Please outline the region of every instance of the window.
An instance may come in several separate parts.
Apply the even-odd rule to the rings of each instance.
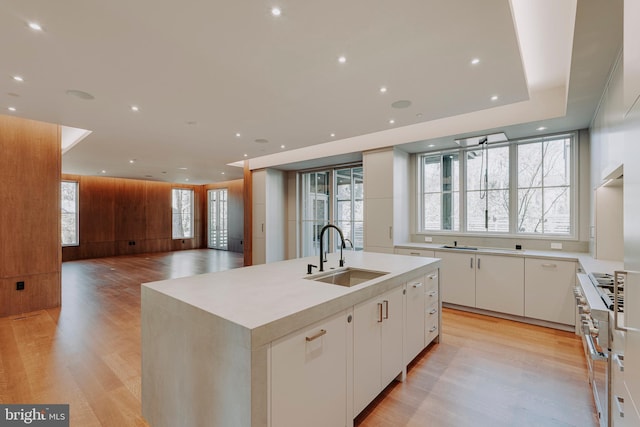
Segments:
[[[208,190],[209,208],[209,239],[208,248],[227,250],[228,248],[228,226],[227,203],[228,193],[227,189]]]
[[[423,171],[423,196],[424,216],[423,221],[425,230],[449,230],[458,231],[460,226],[459,219],[459,200],[460,194],[459,175],[460,169],[458,152],[444,155],[440,154],[424,156],[422,165]]]
[[[542,236],[547,235],[570,237],[574,235],[574,192],[575,134],[513,141],[509,144],[482,145],[439,153],[428,153],[420,156],[421,228],[422,232],[459,232]]]
[[[194,205],[193,190],[189,189],[180,189],[174,188],[172,191],[172,239],[190,238],[194,238],[193,229],[193,219]]]
[[[517,146],[518,156],[518,200],[517,231],[522,233],[567,235],[571,233],[571,138],[558,139],[521,144]]]
[[[362,250],[364,246],[363,236],[364,214],[363,166],[346,167],[329,170],[301,173],[301,250],[302,256],[319,255],[319,239],[321,230],[327,223],[333,223],[343,231],[344,238],[350,240],[355,250]],[[325,233],[325,240],[332,243],[333,250],[339,250],[339,239],[335,238],[334,233]],[[326,243],[327,250],[332,246]],[[352,246],[347,243],[347,247]]]
[[[61,181],[61,216],[62,246],[76,246],[79,244],[78,215],[78,183],[74,181]]]
[[[466,205],[467,209],[466,224],[467,231],[474,232],[495,232],[504,233],[509,232],[509,179],[510,175],[509,162],[509,146],[490,148],[486,145],[466,152]]]

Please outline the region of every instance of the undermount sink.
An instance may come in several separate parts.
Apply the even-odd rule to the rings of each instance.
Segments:
[[[442,248],[448,249],[452,249],[469,250],[476,250],[479,248],[475,247],[463,246],[459,246],[443,245]]]
[[[348,287],[354,286],[382,276],[390,273],[387,272],[375,271],[348,267],[347,269],[326,273],[321,275],[317,275],[313,277],[306,277],[306,279],[331,284]]]

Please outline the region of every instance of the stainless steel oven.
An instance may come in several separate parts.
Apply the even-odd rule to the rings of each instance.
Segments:
[[[601,427],[606,427],[610,425],[609,418],[610,409],[609,386],[609,357],[610,349],[609,308],[604,302],[590,278],[583,274],[578,274],[579,284],[575,289],[576,303],[580,322],[576,332],[581,335],[588,368],[588,377],[592,390],[599,420]]]

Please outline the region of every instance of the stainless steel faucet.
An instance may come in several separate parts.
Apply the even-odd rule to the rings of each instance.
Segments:
[[[338,231],[341,240],[340,251],[340,257],[339,266],[344,267],[343,250],[346,246],[344,237],[342,232],[340,228],[332,224],[326,224],[322,229],[320,235],[320,245],[319,272],[325,271],[323,269],[323,262],[324,264],[323,255],[324,250],[323,243],[323,238],[325,231],[329,228],[333,228]]]

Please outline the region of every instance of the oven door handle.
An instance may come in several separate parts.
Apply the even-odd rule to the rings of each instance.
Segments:
[[[614,281],[613,285],[614,295],[614,329],[621,331],[627,331],[628,329],[627,327],[619,325],[619,300],[618,277],[621,276],[625,276],[625,282],[626,280],[627,271],[614,271]]]
[[[591,335],[589,326],[585,324],[583,327],[583,332],[585,341],[586,341],[590,357],[594,361],[600,361],[607,360],[608,358],[607,354],[597,351],[593,338]]]

